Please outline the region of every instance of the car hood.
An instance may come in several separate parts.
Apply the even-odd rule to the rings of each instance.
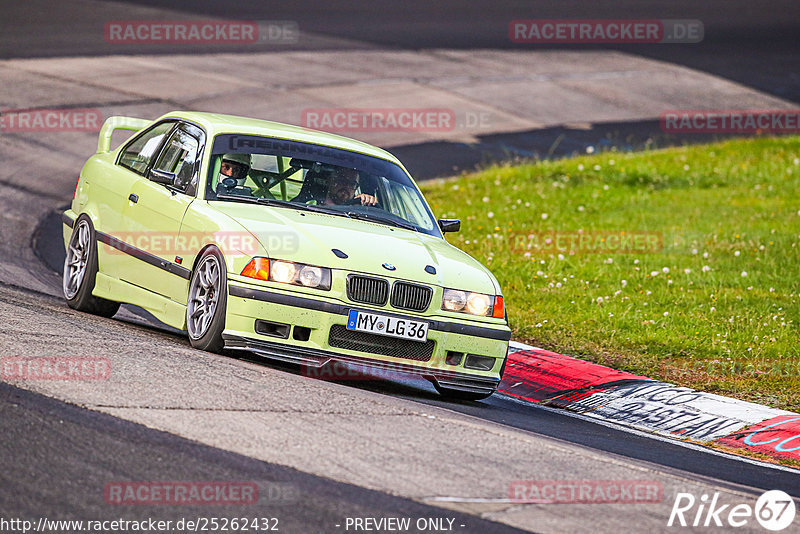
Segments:
[[[500,294],[499,286],[490,271],[469,255],[440,238],[400,228],[328,214],[231,202],[212,202],[214,208],[230,217],[252,234],[259,241],[268,257],[295,261],[315,265],[435,284],[448,287],[491,294]],[[347,258],[337,257],[331,249],[338,249],[346,254]],[[424,270],[429,265],[435,268],[436,274],[432,275]],[[384,264],[396,267],[393,271],[386,268]]]

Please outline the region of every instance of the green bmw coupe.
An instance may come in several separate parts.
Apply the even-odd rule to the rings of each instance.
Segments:
[[[435,219],[419,189],[401,163],[390,153],[359,141],[289,125],[212,113],[172,112],[154,121],[124,117],[109,117],[100,132],[98,150],[83,167],[71,206],[63,215],[66,256],[63,279],[63,293],[71,308],[111,317],[123,302],[140,306],[165,323],[187,331],[193,346],[207,351],[242,350],[319,369],[338,362],[419,375],[431,381],[442,395],[460,399],[481,399],[493,394],[503,374],[510,336],[501,289],[489,270],[444,239],[443,233],[459,231],[460,220]],[[137,132],[114,151],[109,148],[116,129]]]

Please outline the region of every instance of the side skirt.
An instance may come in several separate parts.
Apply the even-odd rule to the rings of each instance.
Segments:
[[[137,286],[98,272],[96,279],[93,295],[111,300],[135,305],[145,309],[166,324],[182,330],[186,330],[186,306],[167,298]]]

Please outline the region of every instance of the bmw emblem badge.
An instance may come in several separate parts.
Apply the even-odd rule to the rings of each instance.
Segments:
[[[396,269],[397,268],[393,265],[389,263],[383,263],[382,266],[386,269],[390,271],[395,271]]]

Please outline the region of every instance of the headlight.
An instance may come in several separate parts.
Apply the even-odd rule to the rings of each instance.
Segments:
[[[503,297],[452,289],[445,289],[444,291],[441,309],[448,311],[460,312],[478,316],[490,316],[496,318],[505,318],[505,313]]]
[[[490,298],[488,295],[477,293],[471,293],[468,297],[466,307],[467,312],[474,315],[486,316],[491,308],[491,303]]]
[[[284,283],[291,283],[294,281],[297,270],[293,263],[284,261],[271,261],[270,278],[273,281]]]
[[[443,298],[442,309],[450,311],[463,311],[467,301],[467,296],[466,292],[449,289],[445,289]]]
[[[327,268],[307,265],[283,260],[268,259],[259,257],[254,257],[241,272],[242,276],[263,280],[314,288],[322,290],[330,290],[331,284],[331,270]]]
[[[299,280],[302,285],[309,287],[318,287],[322,281],[323,277],[323,272],[320,267],[306,266],[300,269]]]

